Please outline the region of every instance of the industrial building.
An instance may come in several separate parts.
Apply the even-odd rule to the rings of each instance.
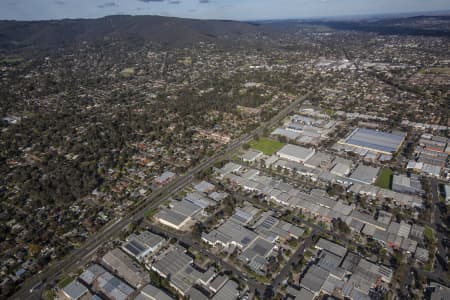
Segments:
[[[306,299],[311,299],[321,294],[333,295],[337,292],[347,299],[358,299],[369,300],[371,291],[382,285],[391,283],[393,272],[391,269],[381,265],[375,264],[366,260],[354,253],[348,252],[346,248],[325,239],[320,239],[316,245],[316,248],[320,249],[316,263],[310,266],[300,281],[300,287],[309,292]],[[290,294],[299,292],[290,290]]]
[[[163,291],[152,285],[148,284],[142,289],[140,293],[135,299],[136,300],[174,300]]]
[[[193,293],[197,295],[197,291],[193,291],[192,289],[194,285],[200,285],[207,288],[214,278],[216,274],[215,274],[214,269],[210,268],[205,272],[201,272],[192,266],[193,262],[193,258],[186,254],[182,247],[174,247],[162,256],[158,258],[151,268],[161,276],[168,279],[171,287],[173,287],[180,295],[185,296]]]
[[[93,290],[98,291],[110,299],[121,300],[128,300],[135,290],[127,284],[107,271],[99,265],[93,264],[86,269],[79,277],[80,281],[81,281],[92,287]]]
[[[344,144],[369,151],[385,154],[391,154],[397,152],[405,139],[406,135],[405,133],[387,133],[385,132],[362,128],[357,128],[343,141],[338,142]]]
[[[76,279],[70,283],[62,289],[63,296],[67,299],[70,300],[77,300],[88,297],[88,295],[90,295],[88,288],[81,283]]]
[[[392,185],[392,190],[396,191],[397,192],[414,194],[419,193],[417,194],[423,193],[423,191],[419,176],[412,174],[409,176],[401,174],[399,175],[395,175],[393,176]]]
[[[139,234],[132,234],[128,236],[126,242],[122,245],[122,249],[131,256],[139,261],[143,261],[144,257],[151,253],[155,253],[164,243],[164,238],[160,236],[147,231],[145,231]]]
[[[357,168],[352,173],[350,177],[350,179],[351,179],[358,182],[366,184],[372,184],[376,181],[380,168],[376,167],[366,166],[368,165],[359,164]]]
[[[202,234],[202,240],[210,245],[215,246],[219,244],[226,248],[232,245],[234,245],[241,249],[246,247],[257,238],[257,234],[254,232],[246,228],[241,224],[230,219],[224,223],[216,229],[212,230],[211,232]]]
[[[239,295],[240,295],[238,282],[237,284],[234,280],[228,280],[226,283],[218,292],[212,299],[213,300],[234,300],[238,299]]]
[[[136,262],[127,255],[121,250],[119,248],[115,248],[104,255],[102,259],[102,263],[116,273],[134,287],[138,288],[142,286],[150,281],[148,273]]]
[[[257,160],[259,158],[263,156],[263,153],[259,151],[253,149],[249,149],[243,154],[241,156],[242,161],[247,162],[253,162]]]
[[[293,161],[300,163],[303,163],[312,157],[315,153],[315,149],[311,148],[307,148],[299,146],[288,144],[281,149],[277,152],[277,155],[281,158]]]
[[[154,219],[164,225],[168,226],[177,230],[179,230],[189,221],[197,214],[203,210],[202,207],[184,199],[185,200],[179,201],[174,200],[170,203],[170,208],[164,208],[154,215]]]
[[[194,186],[194,189],[199,192],[207,194],[212,192],[215,190],[215,186],[209,182],[203,181]]]
[[[274,243],[268,241],[259,237],[254,240],[252,244],[247,247],[241,254],[238,258],[249,266],[252,270],[261,275],[265,274],[268,263],[268,257],[273,253],[274,247]]]

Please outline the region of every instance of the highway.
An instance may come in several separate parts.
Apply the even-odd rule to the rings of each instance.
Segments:
[[[73,251],[59,260],[51,263],[44,268],[40,274],[36,274],[25,281],[22,286],[11,298],[20,300],[24,299],[35,300],[40,299],[40,294],[47,283],[50,284],[60,278],[68,275],[89,262],[96,251],[95,250],[109,241],[115,239],[123,229],[127,227],[133,221],[144,217],[148,210],[156,208],[191,182],[195,174],[208,169],[224,159],[240,147],[254,138],[254,137],[263,133],[265,128],[269,128],[274,126],[286,117],[289,113],[306,99],[316,92],[313,90],[305,95],[297,99],[280,111],[272,118],[249,133],[242,136],[227,146],[226,149],[210,157],[205,158],[197,165],[185,173],[166,185],[156,190],[144,200],[125,217],[113,220],[105,225],[101,230],[89,237],[81,247]],[[30,289],[41,281],[45,283],[37,290],[30,294]]]

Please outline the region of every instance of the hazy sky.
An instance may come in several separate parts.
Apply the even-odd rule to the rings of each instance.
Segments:
[[[0,19],[18,19],[23,20],[100,17],[115,14],[146,14],[211,19],[229,19],[246,20],[299,17],[332,16],[387,13],[446,10],[450,9],[450,0],[445,0],[0,0]]]

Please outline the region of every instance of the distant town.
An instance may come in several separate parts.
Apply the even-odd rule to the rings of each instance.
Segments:
[[[0,52],[1,145],[0,228],[0,298],[85,300],[246,299],[348,299],[352,300],[389,299],[450,299],[449,249],[450,245],[450,141],[449,134],[450,40],[448,36],[398,35],[335,29],[327,25],[291,23],[283,36],[255,33],[239,36],[237,44],[228,40],[195,42],[193,46],[166,48],[149,40],[132,44],[117,37],[79,43],[49,52],[26,46],[15,55]],[[413,26],[450,26],[448,20],[417,18]]]

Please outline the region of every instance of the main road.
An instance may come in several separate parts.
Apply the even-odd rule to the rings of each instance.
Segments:
[[[20,289],[10,298],[19,300],[26,299],[35,300],[40,299],[40,294],[44,286],[57,280],[58,278],[66,276],[88,263],[99,247],[118,236],[121,231],[134,221],[143,218],[148,210],[156,208],[169,198],[189,184],[197,173],[204,171],[223,160],[240,147],[254,138],[254,137],[263,133],[265,128],[270,128],[274,126],[287,116],[299,105],[306,99],[315,93],[316,89],[297,99],[281,110],[272,118],[255,129],[232,142],[223,150],[211,157],[205,158],[197,165],[189,170],[183,175],[164,186],[156,190],[133,209],[126,217],[113,220],[107,224],[99,231],[88,238],[82,246],[57,261],[49,263],[42,272],[31,277],[25,281]],[[41,282],[45,283],[31,293],[30,290]]]

